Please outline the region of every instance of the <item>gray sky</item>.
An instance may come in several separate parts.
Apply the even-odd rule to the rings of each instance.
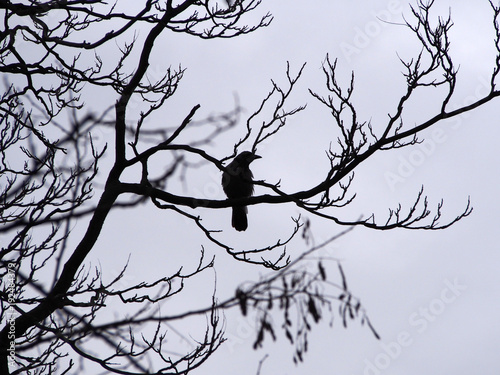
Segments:
[[[341,218],[350,219],[375,213],[381,219],[399,203],[408,208],[423,184],[432,209],[443,198],[444,220],[452,218],[463,211],[470,195],[474,210],[472,215],[445,231],[406,231],[376,232],[359,227],[328,248],[328,255],[341,260],[352,292],[361,300],[382,339],[378,342],[368,329],[355,320],[346,331],[338,318],[331,329],[326,322],[312,328],[309,351],[301,365],[295,366],[291,360],[293,348],[280,338],[276,344],[266,339],[264,349],[253,351],[254,333],[249,330],[253,320],[242,318],[238,311],[226,313],[228,341],[197,373],[202,374],[256,374],[259,359],[268,353],[260,374],[286,375],[311,373],[348,375],[383,374],[499,374],[497,353],[500,345],[500,326],[497,321],[500,292],[500,261],[496,213],[500,211],[498,195],[498,102],[493,102],[474,112],[437,125],[424,134],[425,144],[377,155],[359,167],[352,189],[358,196],[351,206],[341,211]],[[188,69],[178,92],[159,114],[173,125],[185,116],[193,105],[201,103],[200,116],[231,109],[235,92],[248,116],[270,89],[270,78],[284,84],[287,59],[295,73],[305,61],[308,65],[289,106],[308,103],[308,110],[289,120],[289,128],[258,151],[263,158],[253,164],[254,177],[272,182],[281,178],[283,191],[293,192],[311,185],[324,175],[315,166],[327,167],[324,154],[333,133],[328,113],[307,93],[307,87],[326,95],[321,67],[327,53],[338,60],[340,82],[349,83],[351,69],[356,75],[355,100],[360,116],[377,126],[387,119],[387,113],[394,113],[398,99],[406,90],[398,55],[408,60],[421,50],[406,28],[391,23],[401,23],[401,12],[411,19],[407,1],[275,1],[265,2],[256,13],[270,11],[275,19],[269,27],[236,39],[208,41],[169,34],[162,38],[166,46],[158,49],[151,71],[181,64]],[[119,266],[125,262],[129,253],[135,268],[128,277],[132,283],[146,270],[148,275],[165,273],[165,267],[180,265],[197,254],[202,243],[208,246],[207,253],[217,255],[217,282],[220,299],[231,294],[240,282],[258,279],[266,270],[236,263],[221,251],[208,245],[192,226],[169,214],[149,208],[141,208],[135,213],[115,212],[106,225],[104,235],[88,260]],[[457,91],[451,102],[456,107],[484,94],[493,64],[494,48],[488,1],[436,1],[435,15],[447,16],[450,5],[455,25],[452,32],[452,55],[460,69]],[[222,238],[250,249],[288,233],[292,225],[289,217],[299,212],[294,206],[277,207],[268,205],[249,207],[249,231],[237,234],[229,227],[230,211],[202,212],[205,224],[226,230]],[[222,199],[224,195],[217,185],[220,176],[213,171],[192,177],[185,192],[179,185],[179,193]],[[437,91],[429,90],[411,104],[405,119],[409,125],[434,115],[433,110],[441,97]],[[217,156],[230,154],[234,142],[243,133],[237,129],[220,140],[211,151]],[[317,238],[325,238],[341,230],[332,223],[314,219],[312,229]],[[212,286],[208,283],[200,292],[199,299],[210,296]],[[329,274],[335,275],[336,264],[331,261]],[[189,231],[189,240],[176,234]],[[141,236],[127,236],[139,232]]]

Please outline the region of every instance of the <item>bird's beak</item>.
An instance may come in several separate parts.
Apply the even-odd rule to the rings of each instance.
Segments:
[[[261,158],[261,156],[254,154],[253,160]]]

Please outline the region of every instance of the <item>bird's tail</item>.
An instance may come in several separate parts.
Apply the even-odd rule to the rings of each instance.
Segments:
[[[248,226],[247,217],[247,207],[245,206],[239,206],[237,207],[233,207],[232,210],[232,226],[238,231],[244,231],[246,230]]]

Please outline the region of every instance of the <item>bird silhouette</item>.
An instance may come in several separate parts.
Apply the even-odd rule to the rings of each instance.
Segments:
[[[261,158],[261,157],[249,151],[245,151],[237,155],[231,163],[227,166],[222,178],[222,186],[225,193],[229,199],[245,198],[250,197],[253,193],[254,189],[253,180],[252,182],[253,174],[249,168],[249,164],[256,159]],[[247,206],[232,206],[232,226],[238,231],[244,231],[248,228],[247,213]]]

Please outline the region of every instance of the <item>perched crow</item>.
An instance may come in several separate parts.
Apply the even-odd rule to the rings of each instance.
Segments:
[[[249,165],[252,161],[261,157],[248,151],[244,151],[237,155],[231,163],[227,167],[222,177],[222,186],[225,193],[229,199],[250,197],[253,193],[254,188],[252,180],[253,175],[249,168]],[[238,231],[244,231],[248,228],[247,215],[247,206],[233,206],[232,211],[232,226]]]

